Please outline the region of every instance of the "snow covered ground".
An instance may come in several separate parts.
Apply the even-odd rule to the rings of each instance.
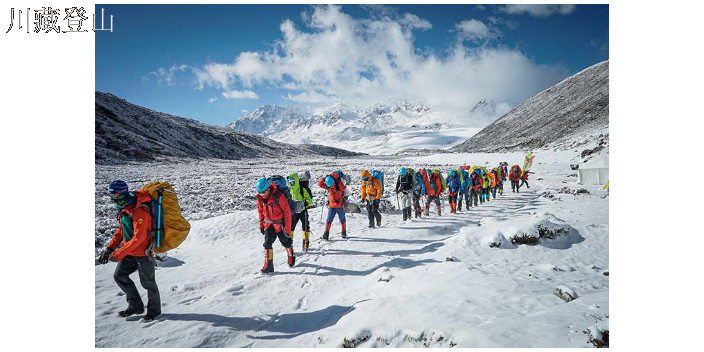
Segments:
[[[464,141],[478,132],[482,128],[442,128],[440,129],[421,129],[398,132],[391,132],[382,136],[374,135],[360,137],[353,140],[341,139],[343,140],[332,140],[328,138],[311,138],[302,140],[304,143],[324,145],[372,155],[389,155],[394,154],[408,148],[425,149],[447,149]],[[270,138],[283,142],[292,140],[287,136],[279,135],[274,135]]]
[[[320,207],[311,211],[313,240],[309,253],[300,253],[302,233],[299,226],[294,238],[297,260],[296,267],[288,268],[284,250],[278,242],[274,245],[275,274],[259,275],[264,257],[255,211],[246,206],[256,174],[310,169],[314,177],[333,169],[349,170],[353,176],[352,198],[359,195],[358,172],[362,168],[385,169],[387,196],[395,204],[390,195],[398,166],[457,165],[465,163],[494,166],[501,161],[522,165],[523,153],[483,154],[443,154],[419,157],[384,157],[363,159],[291,160],[276,164],[271,161],[229,162],[201,161],[161,167],[134,165],[118,168],[96,166],[96,242],[99,238],[98,227],[108,223],[104,189],[107,179],[125,174],[130,184],[149,181],[158,176],[174,180],[191,215],[192,231],[186,241],[159,264],[156,274],[161,293],[164,314],[154,323],[141,323],[137,317],[122,319],[115,314],[126,306],[124,297],[112,278],[115,263],[95,266],[95,347],[457,347],[591,347],[586,328],[608,330],[609,310],[609,237],[609,196],[599,186],[579,186],[568,165],[575,162],[575,151],[547,152],[537,151],[529,188],[513,194],[508,184],[503,195],[472,210],[403,222],[399,211],[384,214],[383,228],[366,229],[367,214],[348,214],[348,240],[339,238],[339,224],[333,225],[330,242],[317,239],[321,234]],[[535,236],[538,231],[554,233],[554,239],[542,238],[534,245],[511,244],[512,236]],[[216,209],[219,204],[234,204],[225,211],[207,210],[209,214],[193,211],[194,205],[203,203],[206,209]],[[555,288],[574,293],[575,299],[567,303],[552,292]],[[562,188],[585,188],[589,193],[559,193]]]

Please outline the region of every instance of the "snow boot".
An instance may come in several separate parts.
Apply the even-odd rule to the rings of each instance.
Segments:
[[[426,205],[424,212],[425,217],[426,216],[429,216],[429,205]]]
[[[273,249],[266,249],[265,247],[265,262],[263,268],[261,269],[261,273],[270,273],[274,272],[273,257]]]
[[[325,229],[325,230],[321,238],[321,239],[328,240],[329,238],[329,233],[331,226],[331,222],[326,222]]]
[[[310,233],[309,231],[304,231],[304,235],[302,249],[303,252],[307,252],[309,247],[309,243]]]
[[[341,223],[341,236],[343,239],[347,238],[346,229],[346,223]]]
[[[374,220],[370,220],[369,223],[368,227],[370,228],[374,228],[375,227],[374,222]]]
[[[376,224],[378,228],[379,227],[381,226],[381,220],[378,220]]]
[[[295,254],[293,250],[293,247],[287,247],[285,248],[288,256],[288,263],[289,267],[293,267],[295,264]]]
[[[441,206],[437,206],[437,215],[440,216],[441,216]]]

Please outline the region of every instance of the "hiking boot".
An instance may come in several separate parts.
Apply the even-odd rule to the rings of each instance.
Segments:
[[[303,245],[304,251],[307,251],[309,247],[310,231],[304,231]]]
[[[377,227],[380,227],[381,225],[381,221],[377,221]]]
[[[264,267],[260,270],[262,274],[263,273],[270,273],[274,272],[274,269],[273,260],[267,260],[264,265]]]
[[[368,226],[369,228],[373,228],[375,227],[374,224],[373,220],[371,221],[370,221]]]
[[[341,234],[341,238],[346,239],[344,238],[348,238],[347,237],[346,231],[342,231]]]
[[[138,309],[129,307],[125,310],[117,312],[119,316],[124,318],[128,317],[132,315],[140,314],[144,313],[144,308],[142,308]]]
[[[295,254],[292,247],[287,247],[285,248],[288,256],[288,263],[289,267],[293,267],[295,264]]]
[[[329,239],[329,233],[328,231],[324,232],[320,239],[327,240]]]
[[[269,273],[274,272],[273,257],[273,249],[269,249],[265,248],[265,262],[263,267],[260,271],[263,273]]]

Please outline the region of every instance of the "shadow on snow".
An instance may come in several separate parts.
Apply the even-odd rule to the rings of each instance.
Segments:
[[[335,325],[338,320],[355,309],[353,306],[343,306],[333,305],[324,309],[311,312],[293,313],[289,313],[278,315],[269,315],[269,319],[264,319],[256,317],[231,317],[215,314],[199,314],[195,313],[183,314],[163,314],[160,320],[164,320],[194,322],[203,322],[211,324],[214,327],[222,327],[238,331],[254,331],[258,332],[263,331],[277,333],[276,335],[270,335],[258,336],[248,335],[247,338],[258,339],[269,339],[292,338],[304,334],[320,330]]]

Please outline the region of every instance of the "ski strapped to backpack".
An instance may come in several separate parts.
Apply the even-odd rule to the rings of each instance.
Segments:
[[[302,212],[305,208],[305,204],[303,201],[293,200],[290,194],[290,190],[287,184],[286,178],[280,175],[273,175],[269,177],[268,176],[267,180],[269,184],[273,184],[277,186],[279,192],[283,193],[287,200],[292,214],[297,214]],[[278,197],[274,196],[274,201],[278,206]]]
[[[183,218],[176,193],[172,187],[167,181],[162,182],[154,182],[144,185],[140,190],[149,194],[152,198],[148,207],[152,218],[151,242],[146,254],[150,256],[153,253],[163,253],[179,246],[186,238],[190,230],[190,224]]]

